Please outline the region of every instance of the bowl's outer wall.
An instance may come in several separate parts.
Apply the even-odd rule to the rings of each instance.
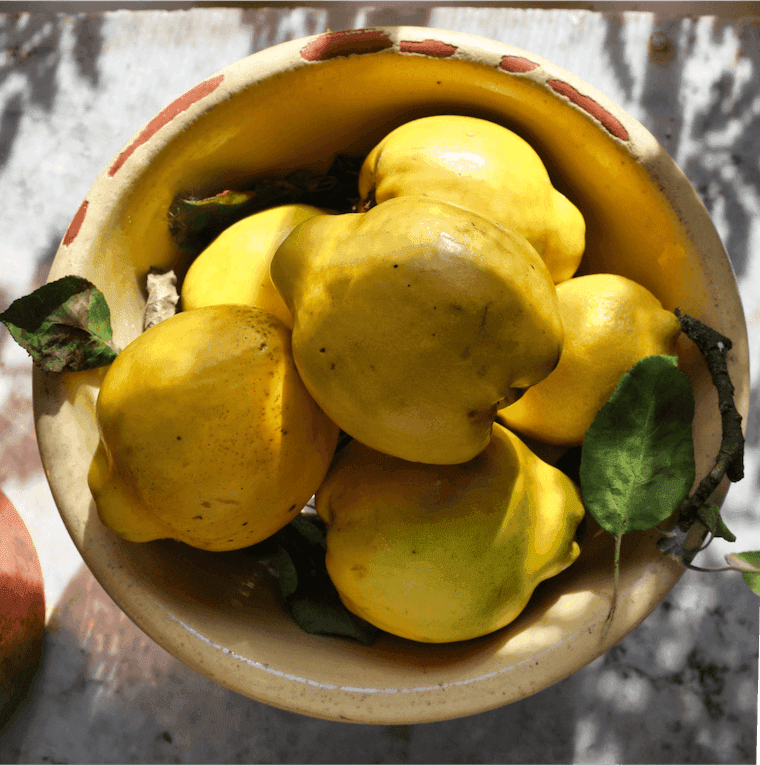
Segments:
[[[587,252],[580,272],[616,272],[643,283],[670,309],[679,306],[734,339],[730,363],[739,409],[746,419],[749,391],[746,325],[730,263],[702,204],[682,173],[643,127],[588,84],[528,52],[471,36],[426,28],[403,27],[372,30],[351,37],[337,33],[283,44],[251,56],[213,76],[171,105],[139,132],[96,181],[62,243],[50,273],[50,281],[72,272],[87,276],[102,290],[111,309],[116,343],[122,347],[140,332],[145,299],[143,281],[149,266],[186,268],[168,232],[167,209],[177,194],[207,195],[300,168],[325,171],[336,153],[364,154],[391,129],[408,120],[434,113],[463,113],[498,121],[524,136],[542,156],[557,186],[582,209],[588,228]],[[612,594],[611,541],[605,534],[590,539],[576,565],[548,583],[515,623],[493,635],[464,644],[423,646],[385,635],[370,649],[346,640],[309,636],[299,630],[282,609],[272,584],[243,553],[209,554],[169,542],[136,545],[124,542],[100,524],[85,479],[98,439],[94,406],[104,370],[54,376],[35,371],[35,413],[41,454],[62,518],[91,570],[120,607],[157,642],[191,666],[236,691],[276,706],[317,717],[376,723],[426,722],[476,713],[526,697],[584,667],[640,623],[676,582],[683,569],[655,551],[652,534],[624,540],[620,603],[608,636],[600,636]],[[684,343],[681,363],[692,382],[697,399],[695,438],[698,475],[705,475],[719,447],[720,425],[716,397],[701,359]],[[330,55],[350,50],[351,40],[365,55]]]

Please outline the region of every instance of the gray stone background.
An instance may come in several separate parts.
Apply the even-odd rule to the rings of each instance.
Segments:
[[[170,101],[223,66],[278,42],[324,31],[387,24],[411,24],[470,32],[520,46],[577,73],[622,105],[657,137],[690,179],[712,215],[735,269],[749,326],[754,387],[747,429],[746,479],[731,489],[723,515],[740,542],[715,541],[696,562],[703,566],[721,566],[725,553],[760,549],[758,372],[760,333],[760,3],[600,3],[453,5],[388,2],[384,3],[246,4],[0,3],[0,309],[43,283],[63,233],[96,176],[138,129]],[[0,486],[25,518],[42,560],[48,609],[46,651],[34,683],[15,718],[0,731],[0,762],[530,762],[747,763],[756,761],[758,668],[758,600],[735,573],[707,574],[688,572],[646,621],[605,655],[563,682],[508,707],[455,721],[403,726],[360,726],[314,720],[259,704],[222,688],[180,664],[133,626],[90,576],[58,516],[39,461],[31,412],[31,364],[3,327],[0,331]]]

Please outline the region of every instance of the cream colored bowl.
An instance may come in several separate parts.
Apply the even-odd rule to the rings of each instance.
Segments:
[[[111,310],[116,342],[122,348],[140,332],[148,267],[184,266],[167,228],[167,208],[179,192],[210,195],[266,175],[283,175],[300,168],[325,172],[336,153],[364,153],[399,123],[433,113],[463,113],[503,123],[525,137],[542,156],[558,187],[580,207],[588,226],[588,245],[581,271],[622,273],[648,287],[669,310],[678,306],[734,339],[730,365],[740,411],[746,419],[749,392],[746,326],[732,268],[706,211],[688,181],[652,136],[623,110],[584,81],[529,52],[478,37],[430,28],[396,27],[330,33],[281,44],[241,60],[200,83],[145,125],[98,177],[68,228],[52,267],[50,281],[71,273],[88,277],[104,293]],[[274,706],[320,718],[367,723],[427,722],[478,713],[524,698],[583,668],[639,624],[675,584],[683,570],[655,549],[656,534],[631,534],[624,539],[620,602],[609,635],[601,637],[612,594],[613,541],[603,532],[587,540],[579,560],[560,576],[540,586],[527,609],[512,625],[484,638],[458,644],[422,645],[384,634],[371,648],[345,639],[306,635],[288,617],[274,583],[245,552],[206,553],[169,541],[140,544],[123,542],[100,523],[87,486],[87,469],[99,439],[93,410],[103,369],[55,376],[35,371],[34,396],[39,447],[55,501],[77,547],[101,585],[142,630],[183,662],[232,690]],[[699,476],[707,472],[719,448],[720,428],[716,397],[698,353],[685,354],[686,367],[698,399],[694,433]]]

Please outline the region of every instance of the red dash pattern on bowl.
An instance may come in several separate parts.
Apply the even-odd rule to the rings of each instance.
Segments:
[[[432,39],[427,39],[422,41],[401,41],[399,45],[401,53],[412,53],[441,58],[449,57],[455,54],[457,50],[456,46]]]
[[[502,70],[514,73],[525,73],[533,70],[537,68],[539,65],[523,57],[514,55],[506,55],[502,57],[499,65]]]
[[[567,98],[599,121],[613,135],[623,141],[629,141],[629,134],[621,122],[589,96],[585,96],[569,84],[559,80],[548,80],[548,84],[554,91]]]
[[[223,82],[223,75],[219,75],[197,85],[175,100],[154,117],[137,137],[121,152],[109,170],[108,174],[111,178],[118,172],[135,150],[144,144],[173,119],[194,104],[214,91]]]
[[[322,61],[337,57],[380,52],[394,46],[388,34],[382,31],[369,29],[359,29],[326,33],[304,47],[300,52],[301,57],[307,61],[313,62]]]
[[[72,244],[79,232],[86,215],[88,205],[88,201],[84,200],[71,221],[63,238],[62,245],[68,246]]]

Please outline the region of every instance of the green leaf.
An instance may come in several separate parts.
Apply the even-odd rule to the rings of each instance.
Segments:
[[[282,178],[264,178],[253,183],[249,189],[241,191],[226,190],[214,196],[200,199],[179,196],[171,205],[168,213],[170,231],[177,245],[183,250],[192,254],[198,254],[229,226],[257,212],[280,205],[296,203],[307,204],[338,212],[351,212],[354,201],[358,202],[358,174],[363,159],[341,155],[337,155],[326,175],[318,175],[305,170],[297,170]]]
[[[747,586],[756,594],[760,596],[760,551],[754,551],[728,555],[727,554],[726,559],[730,564],[736,565],[738,563],[737,559],[758,569],[757,573],[748,571],[741,574]]]
[[[282,547],[278,545],[278,550],[272,562],[277,574],[280,587],[281,593],[286,600],[296,592],[298,585],[298,572],[289,552]]]
[[[718,505],[714,504],[706,508],[701,508],[698,513],[700,520],[714,537],[720,537],[725,539],[730,542],[736,541],[736,537],[727,527],[722,519]]]
[[[275,186],[269,185],[256,191],[244,192],[224,191],[213,197],[198,200],[192,199],[177,199],[170,209],[170,232],[181,249],[194,253],[199,253],[213,241],[223,230],[239,220],[268,205],[273,206],[278,203],[284,203],[287,199],[287,193],[279,192]]]
[[[659,355],[642,359],[620,380],[608,403],[603,406],[586,435],[582,449],[580,475],[583,500],[588,511],[603,528],[614,535],[631,531],[650,529],[673,514],[687,496],[695,478],[695,468],[692,433],[695,404],[688,378],[676,369],[677,357]]]
[[[310,520],[304,515],[300,514],[291,521],[291,526],[299,532],[299,533],[310,545],[319,547],[326,552],[326,535],[323,525],[315,520]]]
[[[335,598],[318,600],[310,597],[293,597],[288,603],[294,618],[301,628],[308,633],[312,634],[335,635],[353,638],[367,645],[371,645],[375,640],[379,630],[375,627],[347,610],[340,600],[336,593]]]
[[[377,628],[350,612],[342,602],[327,572],[325,562],[326,540],[325,528],[319,519],[300,514],[293,521],[270,538],[277,546],[276,553],[268,557],[269,568],[278,578],[282,595],[293,617],[301,629],[310,634],[337,635],[355,639],[367,645],[371,644],[379,632]]]
[[[31,356],[35,365],[48,372],[80,371],[111,364],[118,352],[113,345],[109,310],[104,297],[92,283],[82,277],[71,275],[43,286],[32,293],[13,302],[0,316],[13,337]]]

